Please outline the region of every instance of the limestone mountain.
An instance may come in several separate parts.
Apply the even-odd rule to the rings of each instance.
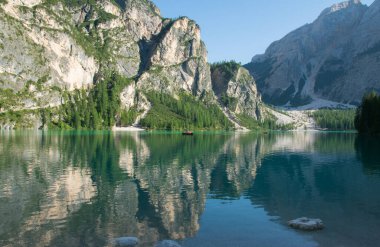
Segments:
[[[167,126],[174,126],[179,122],[184,125],[189,118],[201,121],[200,126],[211,127],[210,123],[216,119],[221,123],[212,127],[227,127],[228,115],[222,112],[212,87],[210,67],[207,61],[207,50],[201,39],[199,26],[189,18],[167,19],[161,17],[159,9],[149,0],[60,0],[1,0],[0,5],[0,78],[0,125],[14,126],[21,114],[8,116],[10,112],[22,112],[31,118],[24,121],[30,123],[36,120],[36,112],[45,109],[59,109],[44,115],[42,125],[46,120],[46,116],[56,122],[63,120],[67,125],[100,127],[95,123],[98,119],[103,119],[100,124],[111,127],[115,124],[139,124],[144,119],[165,119]],[[244,112],[257,119],[257,108],[260,98],[255,91],[253,78],[249,78],[251,85],[239,87],[234,96],[252,86],[252,93],[245,96],[246,102],[239,102],[237,112]],[[238,77],[248,77],[247,73],[241,68]],[[183,105],[184,97],[196,107]],[[174,105],[177,100],[182,103]]]
[[[212,88],[206,86],[211,81],[207,69],[206,50],[200,39],[200,32],[198,26],[187,18],[176,20],[162,19],[159,10],[149,1],[134,0],[122,1],[122,9],[111,1],[97,1],[91,4],[87,1],[46,1],[29,0],[31,1],[9,1],[1,6],[1,24],[2,28],[1,41],[2,54],[1,59],[1,80],[4,88],[15,90],[22,89],[28,81],[33,84],[39,80],[47,87],[52,86],[69,89],[80,88],[91,85],[103,67],[111,68],[127,78],[139,77],[140,81],[150,81],[155,80],[147,74],[161,74],[162,79],[175,79],[176,83],[172,89],[194,90],[199,94]],[[177,75],[161,68],[170,68],[179,67]],[[159,73],[151,72],[156,69],[161,69]],[[205,68],[206,72],[201,70],[197,68]]]
[[[264,54],[255,56],[250,63],[245,66],[255,78],[264,101],[276,105],[302,106],[307,104],[311,107],[324,106],[336,106],[342,103],[355,105],[359,103],[364,93],[374,90],[380,92],[380,48],[380,0],[376,0],[370,7],[364,5],[358,0],[351,0],[346,2],[342,2],[324,10],[313,23],[305,25],[290,33],[280,40],[271,44]]]

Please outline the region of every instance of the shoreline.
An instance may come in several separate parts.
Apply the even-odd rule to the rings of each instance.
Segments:
[[[110,130],[117,132],[138,132],[147,131],[144,129],[132,126],[128,126],[130,127],[114,127]]]

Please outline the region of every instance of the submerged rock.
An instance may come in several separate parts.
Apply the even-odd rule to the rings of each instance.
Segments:
[[[137,246],[137,245],[139,242],[138,238],[134,237],[122,237],[114,239],[115,246],[122,247],[130,247]]]
[[[181,247],[181,245],[179,245],[176,241],[170,240],[165,240],[161,241],[157,243],[156,243],[154,247]]]
[[[320,230],[324,228],[324,225],[321,219],[311,219],[306,217],[302,217],[302,218],[295,219],[288,222],[288,225],[293,228],[303,230],[311,231],[316,230]]]

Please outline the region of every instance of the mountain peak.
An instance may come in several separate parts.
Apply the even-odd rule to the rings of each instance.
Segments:
[[[254,57],[251,63],[246,66],[255,77],[259,90],[262,94],[265,102],[276,105],[296,106],[314,104],[322,105],[329,104],[326,100],[347,104],[358,104],[365,93],[372,90],[380,91],[380,86],[379,82],[380,74],[379,68],[380,64],[378,57],[380,53],[380,34],[379,30],[380,20],[380,0],[376,0],[369,8],[358,0],[351,0],[334,5],[324,10],[315,21],[293,31],[280,40],[272,43],[263,55]]]
[[[322,12],[320,16],[325,16],[330,14],[333,13],[340,11],[344,9],[347,9],[351,7],[358,6],[362,6],[361,0],[348,0],[350,1],[346,1],[335,4],[328,8],[327,8],[323,11]]]

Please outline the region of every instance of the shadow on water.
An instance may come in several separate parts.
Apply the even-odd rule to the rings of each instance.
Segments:
[[[380,137],[362,136],[358,136],[355,142],[355,146],[357,157],[363,164],[363,168],[366,173],[371,174],[380,174]]]
[[[198,234],[206,234],[201,227],[202,218],[218,221],[205,210],[208,201],[216,203],[227,201],[240,203],[245,200],[255,207],[262,207],[267,215],[277,217],[279,225],[283,225],[289,219],[304,216],[320,217],[327,223],[329,230],[319,235],[311,235],[322,245],[350,245],[340,234],[353,236],[352,244],[364,243],[368,244],[379,240],[375,235],[367,236],[371,232],[379,230],[380,204],[378,195],[379,179],[369,181],[362,171],[360,160],[367,171],[377,171],[379,162],[376,150],[380,150],[378,141],[358,138],[354,134],[332,133],[278,133],[266,135],[225,133],[213,134],[196,134],[192,138],[174,134],[152,133],[123,133],[82,131],[78,132],[9,132],[0,134],[0,222],[0,246],[108,246],[110,239],[123,236],[137,236],[141,241],[140,246],[153,246],[155,242],[164,239],[184,240],[189,238],[197,239]],[[231,239],[239,239],[240,233],[224,227],[225,231],[219,233]],[[359,229],[350,226],[349,220],[365,226]],[[261,227],[253,223],[242,230],[247,231]],[[245,216],[235,219],[238,224],[245,224]],[[240,212],[238,206],[232,210]],[[288,233],[282,230],[285,237]],[[248,241],[258,241],[253,238]]]

